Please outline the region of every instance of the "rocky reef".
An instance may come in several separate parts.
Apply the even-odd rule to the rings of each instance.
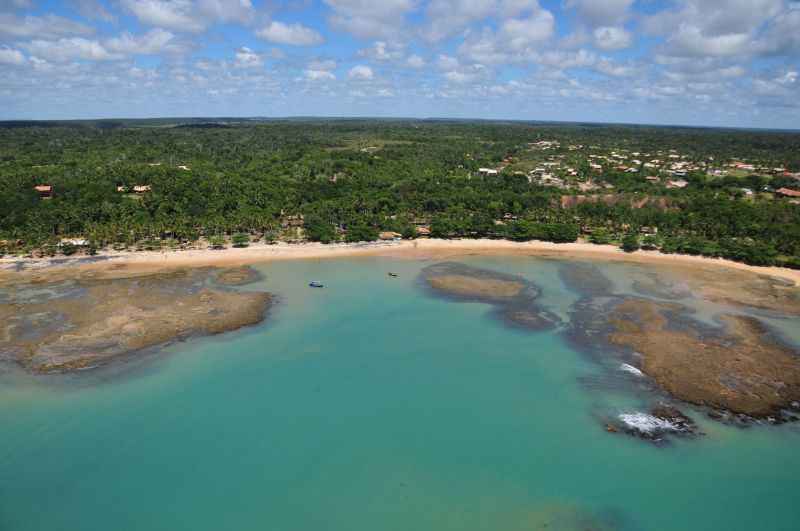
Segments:
[[[543,330],[552,328],[558,324],[560,320],[558,316],[542,308],[536,301],[541,292],[537,286],[522,277],[485,269],[478,268],[455,262],[443,262],[426,267],[422,272],[422,277],[427,286],[435,293],[455,301],[488,303],[494,306],[496,315],[507,323],[533,330]]]
[[[1,286],[0,309],[0,359],[18,364],[29,371],[40,373],[65,372],[95,367],[147,349],[194,336],[217,334],[262,322],[272,299],[270,293],[234,291],[219,284],[238,284],[251,274],[239,271],[235,276],[210,268],[141,274],[120,270],[117,277],[60,279],[50,282],[41,277],[32,281],[27,279]]]

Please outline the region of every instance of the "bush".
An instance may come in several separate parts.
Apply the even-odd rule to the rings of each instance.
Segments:
[[[209,244],[212,249],[216,250],[220,250],[225,249],[225,239],[221,236],[217,235],[209,238]]]
[[[623,238],[622,243],[622,249],[626,252],[630,253],[639,250],[640,246],[638,235],[630,233]]]
[[[76,253],[78,249],[74,244],[68,242],[64,242],[66,243],[61,244],[60,249],[62,254],[68,256],[72,255]]]
[[[240,233],[236,233],[238,234],[233,235],[232,239],[233,247],[239,248],[248,247],[250,243],[250,239],[248,234]]]

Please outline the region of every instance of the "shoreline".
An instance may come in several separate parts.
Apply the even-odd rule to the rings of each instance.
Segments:
[[[223,250],[204,249],[176,251],[103,251],[94,256],[33,258],[0,258],[0,278],[38,272],[68,269],[84,271],[99,270],[121,265],[132,269],[155,270],[188,267],[245,265],[272,261],[370,256],[418,259],[440,259],[462,255],[537,256],[560,259],[594,259],[646,264],[723,267],[790,280],[795,286],[800,285],[800,271],[786,268],[753,266],[720,258],[675,254],[664,254],[657,251],[637,251],[629,254],[612,245],[599,245],[587,243],[556,243],[540,241],[518,242],[507,240],[477,239],[417,239],[385,242],[321,244],[314,242],[298,244],[279,243],[270,245],[258,242],[244,248],[227,248]]]

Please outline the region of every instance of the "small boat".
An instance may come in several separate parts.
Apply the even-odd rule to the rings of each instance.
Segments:
[[[323,288],[324,286],[321,282],[315,281],[311,281],[310,283],[309,281],[309,286],[315,288]]]
[[[389,272],[388,275],[391,277],[398,277],[398,274],[393,272]]]

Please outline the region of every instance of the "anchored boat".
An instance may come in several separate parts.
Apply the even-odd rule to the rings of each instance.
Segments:
[[[309,281],[309,286],[315,288],[323,288],[324,286],[321,282],[315,281],[311,281],[310,283]]]

